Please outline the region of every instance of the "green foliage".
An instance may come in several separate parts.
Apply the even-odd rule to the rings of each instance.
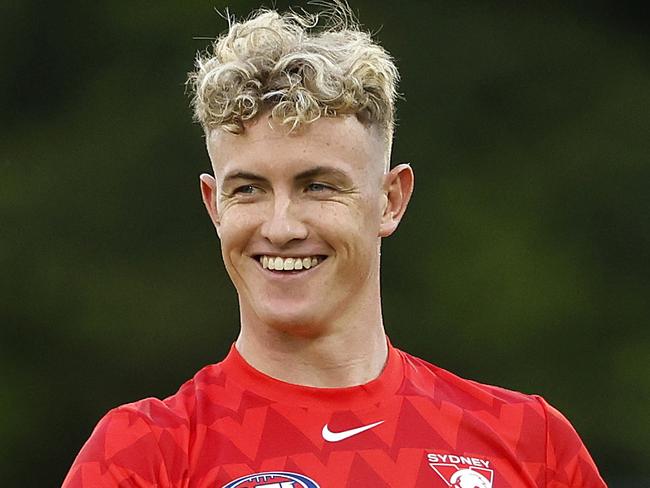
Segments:
[[[650,75],[646,37],[633,30],[638,24],[558,6],[535,9],[512,3],[428,2],[352,2],[364,22],[396,57],[403,76],[394,161],[412,161],[416,174],[415,198],[399,233],[384,244],[384,304],[388,331],[395,344],[461,375],[545,396],[575,423],[607,478],[619,486],[650,476],[646,461],[650,456],[650,331],[648,327],[650,286],[649,141]],[[0,478],[14,486],[51,486],[60,483],[76,452],[102,414],[115,405],[151,395],[167,396],[204,364],[220,360],[237,334],[236,296],[220,263],[218,244],[198,196],[198,174],[209,169],[200,128],[193,126],[183,83],[197,50],[225,26],[210,2],[75,2],[45,4],[26,1],[0,7],[2,55],[0,157],[0,262],[5,280],[0,281],[0,366],[3,372],[3,394],[0,401]],[[242,16],[257,4],[236,1],[230,10]]]

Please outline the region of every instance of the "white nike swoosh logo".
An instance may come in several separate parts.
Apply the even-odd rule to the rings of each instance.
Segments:
[[[330,431],[328,426],[326,423],[322,430],[322,435],[323,439],[329,442],[338,442],[373,428],[383,423],[383,420],[371,424],[352,429],[339,432],[334,432]]]

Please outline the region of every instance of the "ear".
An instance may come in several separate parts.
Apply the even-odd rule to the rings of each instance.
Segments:
[[[400,164],[385,175],[384,185],[384,189],[386,200],[384,210],[382,215],[379,233],[379,237],[388,237],[395,231],[405,212],[414,188],[414,175],[410,164]]]
[[[203,202],[210,217],[217,231],[217,234],[219,234],[220,221],[217,209],[216,203],[217,187],[215,177],[204,173],[200,175],[200,186]]]

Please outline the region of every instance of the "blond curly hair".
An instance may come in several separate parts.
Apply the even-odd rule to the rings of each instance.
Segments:
[[[229,29],[212,43],[211,50],[196,57],[195,72],[190,72],[188,82],[192,88],[194,116],[207,133],[217,128],[236,134],[244,133],[245,122],[267,113],[275,120],[292,130],[323,117],[354,115],[365,125],[378,127],[384,134],[389,145],[393,135],[396,90],[399,74],[390,54],[372,39],[371,35],[361,30],[347,3],[340,0],[318,3],[327,8],[318,14],[291,11],[281,14],[272,10],[262,9],[255,12],[246,20],[238,22],[229,17]]]

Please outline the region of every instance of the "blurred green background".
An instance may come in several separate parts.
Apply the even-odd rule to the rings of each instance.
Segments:
[[[650,192],[650,34],[648,18],[630,2],[528,2],[443,0],[429,2],[350,0],[362,21],[395,56],[403,77],[394,161],[412,161],[416,174],[416,193],[399,233],[384,243],[384,308],[389,335],[396,345],[465,377],[543,395],[573,421],[611,487],[650,487]],[[236,296],[222,268],[217,240],[200,201],[198,175],[209,168],[200,128],[192,124],[184,82],[196,52],[227,25],[215,11],[228,5],[222,1],[94,2],[3,1],[0,5],[0,125],[0,372],[0,477],[3,486],[59,486],[76,453],[99,418],[111,407],[147,396],[168,396],[202,366],[221,359],[237,334]],[[259,3],[233,0],[230,12],[242,16]]]

